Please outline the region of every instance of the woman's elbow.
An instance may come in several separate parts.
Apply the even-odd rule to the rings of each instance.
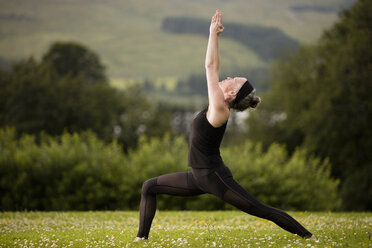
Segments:
[[[211,62],[212,63],[205,63],[205,69],[208,70],[219,70],[219,65],[215,63]]]

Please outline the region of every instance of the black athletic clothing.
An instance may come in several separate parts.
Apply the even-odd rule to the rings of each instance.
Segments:
[[[212,168],[217,167],[224,164],[220,155],[220,145],[226,129],[227,122],[220,127],[216,128],[211,125],[206,117],[207,108],[198,114],[194,119],[192,123],[190,136],[189,137],[189,150],[188,161],[189,165],[193,168]]]
[[[294,219],[283,211],[273,208],[262,203],[243,188],[234,180],[230,170],[223,163],[219,153],[219,145],[224,134],[219,134],[220,130],[225,130],[226,124],[219,128],[215,128],[210,124],[206,118],[206,109],[197,115],[193,122],[193,128],[192,132],[193,136],[189,141],[194,143],[190,145],[189,165],[192,166],[192,171],[186,172],[180,172],[162,175],[148,180],[143,184],[141,196],[140,211],[140,222],[137,237],[141,237],[148,238],[152,222],[156,209],[156,194],[166,194],[180,196],[193,196],[207,193],[212,194],[227,202],[241,210],[249,214],[272,221],[284,229],[305,238],[310,237],[313,235]],[[209,145],[214,148],[210,149],[203,147]],[[218,150],[214,149],[216,144],[218,144]],[[212,161],[217,161],[215,166]]]

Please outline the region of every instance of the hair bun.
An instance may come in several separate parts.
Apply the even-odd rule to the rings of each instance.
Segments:
[[[251,99],[250,106],[251,108],[255,108],[261,101],[261,98],[257,96],[255,96]]]

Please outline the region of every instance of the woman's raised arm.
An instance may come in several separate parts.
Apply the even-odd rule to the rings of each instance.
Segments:
[[[208,93],[209,107],[207,115],[208,120],[210,121],[212,125],[218,125],[222,122],[225,122],[228,117],[229,111],[225,104],[224,94],[218,84],[219,82],[219,68],[220,64],[219,51],[219,35],[223,32],[224,28],[222,24],[222,16],[221,12],[217,10],[213,17],[211,21],[209,37],[207,50],[205,62],[206,74],[208,89]]]

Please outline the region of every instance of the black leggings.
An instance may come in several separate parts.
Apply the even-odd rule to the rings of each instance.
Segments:
[[[142,190],[140,208],[140,218],[139,229],[137,237],[141,237],[148,238],[152,222],[156,209],[156,194],[164,194],[180,196],[193,196],[208,193],[215,195],[226,202],[249,214],[272,221],[282,228],[290,232],[298,235],[304,238],[309,238],[312,234],[293,218],[286,213],[282,211],[266,205],[262,203],[243,188],[233,179],[231,172],[227,166],[220,166],[214,169],[193,169],[192,172],[180,172],[162,175],[158,177],[147,180],[143,185]]]

